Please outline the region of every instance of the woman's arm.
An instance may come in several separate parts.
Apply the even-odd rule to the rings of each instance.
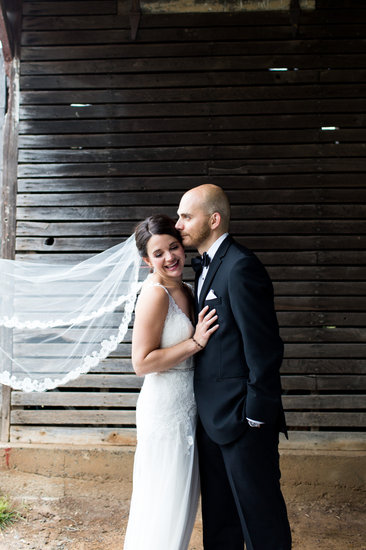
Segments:
[[[198,352],[206,345],[211,334],[217,329],[218,325],[211,326],[217,318],[213,309],[207,313],[207,307],[200,313],[198,323],[193,337],[168,348],[160,348],[162,332],[169,305],[169,298],[164,289],[158,286],[150,286],[143,289],[136,305],[132,344],[132,363],[137,375],[142,376],[154,372],[160,372],[168,370]]]

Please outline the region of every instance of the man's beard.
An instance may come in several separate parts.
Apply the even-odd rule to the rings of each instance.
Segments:
[[[203,227],[202,227],[200,231],[195,235],[194,234],[193,239],[189,234],[190,240],[190,245],[196,248],[199,248],[201,244],[208,240],[211,234],[211,232],[209,227],[208,225]]]

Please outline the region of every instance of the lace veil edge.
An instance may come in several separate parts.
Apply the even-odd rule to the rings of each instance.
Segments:
[[[143,268],[133,235],[125,241],[76,265],[47,264],[13,260],[0,260],[0,383],[25,392],[50,390],[69,382],[97,367],[101,362],[118,349],[119,344],[128,338],[128,328],[132,318],[136,297],[149,270]]]

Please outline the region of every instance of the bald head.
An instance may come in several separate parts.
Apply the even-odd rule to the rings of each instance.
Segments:
[[[230,205],[227,196],[221,187],[211,184],[204,184],[191,189],[183,196],[190,195],[194,199],[196,203],[207,215],[211,215],[216,212],[219,213],[221,218],[220,229],[223,233],[228,231],[230,219]]]
[[[228,231],[230,216],[230,205],[225,193],[220,187],[210,184],[206,184],[191,189],[184,194],[180,202],[178,209],[178,214],[179,218],[176,227],[180,232],[182,237],[183,243],[186,247],[194,247],[198,249],[200,253],[207,251],[214,242],[222,235]]]

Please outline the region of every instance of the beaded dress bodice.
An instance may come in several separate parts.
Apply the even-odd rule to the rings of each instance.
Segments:
[[[138,437],[142,435],[147,436],[162,437],[174,431],[183,432],[189,448],[193,443],[191,431],[192,422],[195,422],[196,412],[196,407],[193,389],[193,358],[191,357],[166,371],[146,375],[142,389],[139,397],[137,409],[137,417]],[[161,348],[171,347],[191,337],[194,331],[191,321],[183,311],[178,306],[165,287],[163,287],[169,297],[169,306],[161,337]],[[156,282],[154,286],[162,286]]]

